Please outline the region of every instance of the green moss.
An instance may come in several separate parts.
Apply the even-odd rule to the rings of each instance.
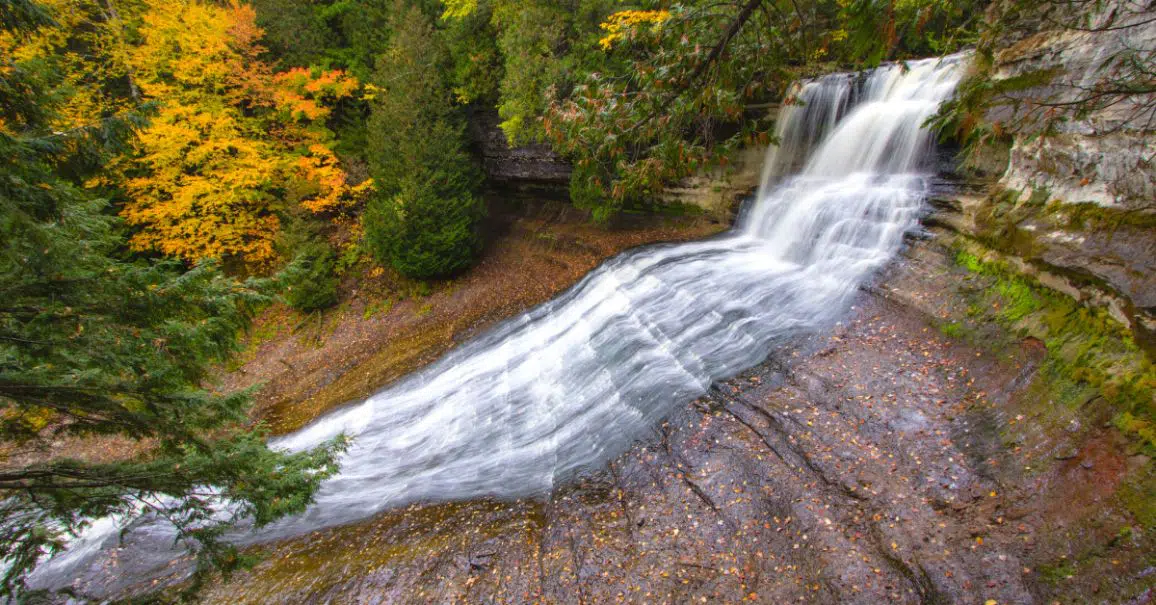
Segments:
[[[1001,279],[997,283],[996,289],[1005,302],[1001,314],[1004,319],[1010,322],[1016,322],[1041,309],[1044,303],[1031,286],[1020,280]]]
[[[965,245],[956,255],[956,263],[987,283],[969,307],[968,314],[976,321],[995,321],[1013,334],[1034,337],[1045,343],[1048,352],[1042,370],[1047,373],[1049,393],[1041,393],[1049,402],[1075,408],[1099,396],[1110,406],[1114,425],[1147,454],[1156,454],[1156,406],[1152,403],[1156,390],[1156,368],[1134,341],[1130,332],[1103,309],[1086,307],[1069,297],[1045,287],[1033,279],[1018,273],[1005,263],[983,259]],[[961,335],[965,332],[962,327],[955,330]]]
[[[1156,475],[1149,466],[1146,471],[1128,479],[1123,483],[1118,493],[1121,501],[1124,505],[1134,516],[1137,523],[1150,532],[1156,529],[1156,497],[1152,497],[1156,492]]]
[[[1105,207],[1094,203],[1081,203],[1075,204],[1056,202],[1048,204],[1046,210],[1050,213],[1061,216],[1065,221],[1068,227],[1082,229],[1102,231],[1109,231],[1122,227],[1130,227],[1142,229],[1151,229],[1156,228],[1156,212],[1150,211],[1136,211]]]
[[[1054,584],[1066,579],[1071,576],[1075,575],[1076,569],[1074,563],[1066,558],[1062,558],[1052,564],[1041,565],[1039,568],[1040,577],[1045,581]]]
[[[956,263],[973,273],[984,274],[986,269],[985,263],[980,260],[978,256],[964,250],[960,250],[956,256]]]
[[[1031,206],[1042,207],[1046,205],[1051,199],[1050,189],[1046,187],[1038,187],[1033,189],[1029,198],[1025,203]]]
[[[950,322],[939,325],[939,328],[943,334],[949,337],[958,339],[963,337],[964,333],[964,328],[962,324],[958,322]]]
[[[1125,412],[1118,415],[1114,420],[1114,425],[1123,432],[1138,435],[1148,443],[1156,443],[1156,426],[1149,420],[1138,418],[1130,412]]]
[[[363,319],[369,319],[374,316],[380,314],[388,314],[394,304],[393,298],[388,298],[378,302],[374,302],[367,304],[363,313]]]

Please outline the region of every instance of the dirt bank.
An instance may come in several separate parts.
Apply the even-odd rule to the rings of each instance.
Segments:
[[[407,508],[352,527],[327,530],[268,547],[264,563],[207,594],[208,602],[476,603],[747,602],[953,603],[1150,602],[1156,574],[1150,523],[1131,499],[1152,464],[1095,415],[1094,408],[1048,410],[1041,367],[1047,352],[1038,340],[1009,337],[1007,346],[974,345],[941,331],[966,309],[967,270],[954,264],[951,251],[933,241],[918,243],[880,284],[865,292],[847,320],[832,332],[798,343],[757,368],[716,387],[594,477],[560,491],[547,502],[473,502]]]

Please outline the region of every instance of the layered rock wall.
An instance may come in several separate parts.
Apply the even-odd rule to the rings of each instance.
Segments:
[[[976,185],[970,195],[956,195],[935,218],[984,243],[1045,284],[1093,306],[1105,307],[1151,351],[1156,350],[1156,164],[1156,145],[1156,92],[1150,60],[1156,58],[1156,22],[1132,0],[1117,0],[1090,14],[1090,4],[1078,2],[1040,5],[1035,12],[1008,17],[1006,10],[991,19],[1015,19],[1006,30],[1021,33],[997,39],[990,60],[979,52],[973,78],[986,78],[999,93],[993,97],[983,126],[1001,136],[973,155],[972,169],[956,175]],[[1036,83],[1029,86],[1011,84],[1018,81]]]
[[[1151,138],[1156,123],[1150,106],[1152,90],[1142,94],[1118,94],[1125,89],[1142,90],[1146,77],[1131,78],[1139,74],[1127,62],[1151,60],[1156,49],[1156,26],[1150,14],[1137,9],[1133,0],[1116,0],[1098,11],[1089,11],[1085,3],[1075,2],[1072,9],[1043,12],[1030,22],[1040,30],[997,50],[991,77],[998,81],[1049,71],[1054,77],[1038,86],[1007,93],[1024,105],[1003,105],[989,117],[994,122],[1020,122],[1011,148],[1011,161],[1001,183],[1029,197],[1037,188],[1066,203],[1093,203],[1105,207],[1131,210],[1156,209],[1156,185]],[[1047,126],[1055,130],[1042,137]]]
[[[491,184],[519,189],[553,190],[564,193],[567,189],[572,168],[570,164],[545,144],[534,144],[514,147],[510,146],[505,135],[499,126],[501,120],[496,110],[488,108],[476,108],[469,115],[469,135],[477,153],[481,158],[486,178]]]

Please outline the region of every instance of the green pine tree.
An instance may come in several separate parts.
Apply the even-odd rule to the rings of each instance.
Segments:
[[[477,226],[484,213],[483,201],[474,194],[480,177],[465,148],[464,126],[444,77],[448,56],[435,35],[431,19],[416,6],[398,12],[390,47],[378,62],[376,84],[378,88],[369,123],[369,156],[371,171],[380,194],[368,204],[365,215],[366,242],[375,256],[407,276],[420,278],[448,276],[472,265],[481,246]]]

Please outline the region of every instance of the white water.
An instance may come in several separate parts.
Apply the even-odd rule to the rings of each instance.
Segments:
[[[927,187],[923,164],[932,143],[920,126],[953,91],[960,76],[960,57],[881,67],[864,75],[833,75],[795,87],[800,104],[786,106],[779,120],[780,147],[769,152],[764,185],[736,228],[724,237],[696,243],[647,247],[611,259],[564,294],[467,343],[427,369],[363,401],[320,418],[302,430],[275,441],[272,445],[297,452],[344,433],[354,439],[339,475],[325,482],[307,513],[237,539],[242,543],[269,540],[354,521],[409,502],[542,495],[581,472],[597,469],[651,431],[660,420],[722,379],[758,363],[786,339],[826,327],[843,313],[860,285],[898,252],[904,234],[916,225]],[[33,580],[36,585],[57,586],[97,574],[101,550],[114,541],[115,525],[85,537],[71,551],[41,566]],[[137,520],[128,534],[169,536],[162,524]],[[170,552],[142,559],[143,567],[164,567]],[[801,172],[784,178],[805,159]]]

